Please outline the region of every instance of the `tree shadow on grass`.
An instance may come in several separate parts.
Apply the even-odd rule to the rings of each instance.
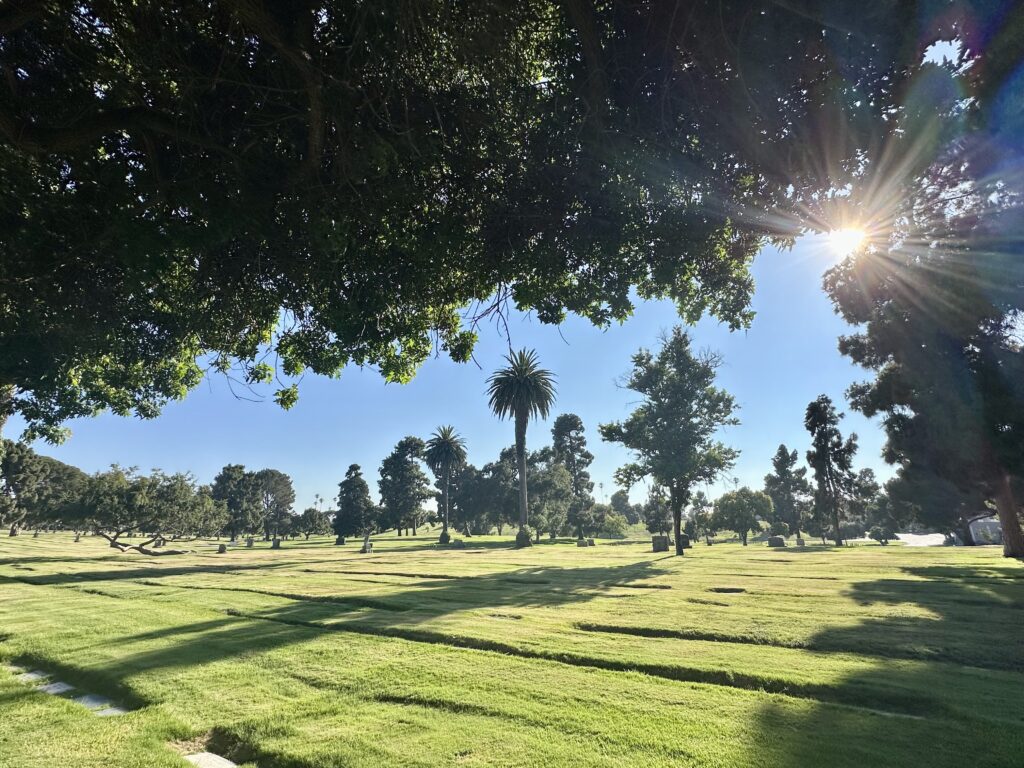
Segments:
[[[871,580],[855,584],[846,594],[861,605],[916,606],[911,610],[885,618],[865,620],[856,626],[829,627],[809,640],[814,648],[844,650],[855,648],[878,658],[870,671],[840,680],[837,685],[849,700],[863,702],[863,708],[840,707],[823,703],[808,703],[799,707],[770,703],[759,712],[760,725],[775,735],[766,764],[791,768],[815,765],[844,766],[902,766],[1010,768],[1021,765],[1024,739],[1024,641],[1020,609],[1024,601],[1024,585],[1018,581],[1023,571],[1014,567],[923,567],[902,569],[911,578]],[[871,701],[904,703],[903,707],[879,706],[875,712]]]
[[[456,636],[418,627],[423,623],[457,612],[482,609],[507,610],[558,607],[589,601],[604,595],[607,590],[662,574],[651,561],[636,564],[580,568],[536,567],[457,580],[425,578],[414,585],[400,587],[386,597],[370,598],[356,594],[308,595],[247,587],[176,584],[159,584],[172,590],[205,595],[195,601],[203,610],[223,610],[224,617],[162,627],[150,631],[110,638],[124,653],[118,657],[117,667],[102,670],[115,684],[137,674],[200,665],[280,648],[330,633],[345,632],[488,650],[509,650],[510,644]],[[47,586],[64,585],[58,577],[50,577],[43,582]],[[194,572],[209,573],[211,569],[201,568]],[[260,604],[260,595],[269,599]],[[112,578],[125,578],[116,572]]]

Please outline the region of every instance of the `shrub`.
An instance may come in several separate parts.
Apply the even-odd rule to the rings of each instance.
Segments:
[[[878,541],[882,546],[887,545],[889,540],[895,538],[894,533],[887,527],[875,525],[871,528],[868,534],[868,537],[873,540]]]
[[[785,521],[777,520],[770,525],[769,532],[770,536],[780,536],[785,537],[790,535],[790,527]]]
[[[599,537],[604,538],[625,538],[628,532],[629,524],[625,516],[617,513],[607,514],[597,532]]]

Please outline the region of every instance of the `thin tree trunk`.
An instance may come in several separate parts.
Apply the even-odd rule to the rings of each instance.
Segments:
[[[997,480],[995,499],[996,507],[1002,530],[1004,557],[1024,558],[1024,533],[1021,528],[1019,515],[1020,507],[1015,497],[1009,476],[1004,473]]]
[[[449,497],[450,475],[450,471],[446,469],[445,476],[444,501],[444,510],[443,533],[447,533],[449,522]]]
[[[675,554],[678,556],[684,556],[684,551],[681,538],[682,533],[681,526],[681,513],[684,501],[680,494],[674,489],[670,489],[670,501],[672,508],[675,545]]]
[[[528,523],[528,497],[526,455],[526,432],[527,422],[526,415],[516,413],[515,433],[516,451],[519,486],[520,530],[524,529]]]

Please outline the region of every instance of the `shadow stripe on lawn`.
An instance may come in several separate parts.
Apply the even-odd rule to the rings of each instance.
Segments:
[[[753,674],[703,669],[673,664],[627,661],[563,652],[527,649],[504,642],[403,627],[383,627],[351,622],[340,625],[329,625],[318,622],[261,615],[226,608],[225,614],[245,619],[271,622],[329,632],[343,632],[371,636],[392,638],[455,648],[498,653],[519,658],[539,660],[615,672],[634,672],[679,682],[699,683],[779,695],[850,707],[883,715],[913,718],[952,714],[942,702],[913,695],[900,696],[883,694],[866,697],[840,687],[810,684],[799,684]]]
[[[1020,665],[1011,663],[1003,664],[983,663],[975,657],[949,652],[923,652],[891,645],[884,654],[867,649],[821,643],[793,641],[789,642],[767,637],[755,637],[693,629],[674,630],[666,628],[605,624],[589,622],[577,622],[573,626],[581,631],[642,637],[701,641],[722,643],[765,646],[822,653],[849,654],[882,660],[906,660],[965,665],[996,672],[1021,672]]]

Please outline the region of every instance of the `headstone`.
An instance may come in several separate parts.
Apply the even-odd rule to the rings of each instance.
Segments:
[[[38,538],[39,536],[39,532],[37,529],[33,534],[33,538]]]
[[[336,546],[345,545],[346,541],[345,537],[343,536],[337,536],[336,539],[335,544]]]
[[[372,553],[373,549],[373,542],[366,542],[360,550],[360,554],[368,554]]]
[[[213,753],[206,752],[185,755],[185,760],[200,768],[236,768],[236,763]]]
[[[686,549],[691,548],[691,542],[690,537],[686,534],[680,534],[681,548]]]
[[[60,681],[55,682],[40,686],[37,690],[41,692],[53,695],[59,695],[74,690],[73,686]]]
[[[465,542],[461,539],[454,539],[451,544],[452,548],[459,549],[465,549]]]
[[[587,540],[583,539],[578,539],[577,542],[577,546],[580,547],[585,547],[589,546]]]
[[[218,554],[225,554],[227,551],[227,545],[223,543],[222,543],[218,545],[218,551],[217,549]]]
[[[806,541],[802,538],[798,538],[797,537],[796,542],[797,547],[805,547],[806,545]]]
[[[80,540],[81,535],[80,533],[76,533],[75,535],[74,542],[79,542]]]
[[[972,539],[976,545],[995,544],[1002,544],[1002,531],[1001,526],[996,516],[990,516],[973,520],[969,523],[969,527]]]
[[[281,547],[281,540],[276,538],[272,540],[271,548],[274,549],[280,549]]]
[[[775,536],[770,536],[768,539],[768,546],[772,548],[787,547],[784,537],[777,535]]]
[[[89,709],[106,709],[114,706],[112,701],[104,697],[93,694],[87,694],[74,698],[73,701]]]
[[[253,537],[248,537],[246,540],[246,548],[253,548],[254,544],[254,540]]]
[[[587,546],[595,546],[595,542],[593,538],[589,538],[585,541],[587,541]]]
[[[654,535],[652,538],[652,548],[653,552],[667,552],[669,548],[669,537],[662,535]]]

